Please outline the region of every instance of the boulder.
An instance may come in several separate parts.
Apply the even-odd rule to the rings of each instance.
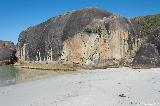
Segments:
[[[133,60],[133,65],[138,66],[157,66],[159,62],[159,54],[158,50],[154,44],[148,43],[146,44],[144,44],[139,50],[136,54],[136,55]]]
[[[12,42],[8,41],[0,41],[0,65],[5,64],[14,64],[12,63],[16,62],[17,59],[15,55],[16,51],[16,47]]]

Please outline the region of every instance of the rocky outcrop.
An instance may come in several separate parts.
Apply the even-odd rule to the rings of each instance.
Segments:
[[[146,43],[148,44],[144,44],[136,54],[135,58],[134,56],[133,64],[137,66],[139,65],[140,66],[146,65],[151,66],[155,66],[159,65],[157,64],[159,60],[159,53],[154,44]]]
[[[17,59],[15,55],[16,51],[16,47],[12,42],[8,41],[1,41],[0,39],[0,65],[5,64],[14,64],[12,63],[16,62]]]
[[[141,66],[145,65],[153,67],[160,66],[160,28],[155,29],[153,32],[152,31],[145,41],[144,45],[142,46],[136,54],[133,61],[133,64],[137,66],[137,65],[141,65]]]
[[[53,18],[52,18],[45,22],[33,27],[31,27],[21,33],[18,42],[18,50],[19,58],[26,60],[33,61],[50,60],[51,57],[53,58],[51,60],[57,60],[61,57],[61,53],[63,46],[63,42],[67,40],[67,39],[71,39],[73,37],[78,33],[82,32],[84,27],[85,27],[95,19],[103,19],[103,17],[107,17],[111,15],[111,13],[99,9],[93,8],[87,8],[89,9],[85,9],[69,12],[65,13]],[[52,57],[51,55],[51,48],[52,49]],[[25,51],[21,48],[24,48],[25,46]],[[24,55],[25,53],[25,57]]]
[[[96,8],[87,8],[85,9],[77,10],[75,11],[67,12],[56,17],[50,19],[38,25],[28,28],[22,32],[21,32],[20,36],[18,40],[18,49],[17,53],[19,58],[23,61],[46,62],[50,62],[57,61],[61,62],[65,64],[72,64],[72,63],[76,64],[98,66],[118,65],[131,64],[129,63],[136,64],[142,63],[145,64],[149,64],[158,65],[158,59],[153,61],[152,58],[159,58],[159,41],[153,33],[157,33],[157,32],[149,29],[150,26],[152,29],[159,25],[156,19],[159,19],[159,15],[154,16],[148,20],[148,16],[144,17],[137,17],[130,20],[118,15],[113,14]],[[156,20],[157,25],[153,25],[152,20]],[[149,27],[148,25],[147,22],[149,22]],[[143,62],[148,61],[150,62]]]
[[[132,20],[132,24],[133,22],[136,29],[137,34],[141,40],[142,44],[143,44],[142,46],[136,54],[132,63],[137,66],[140,65],[140,66],[155,67],[160,66],[160,48],[159,46],[160,42],[160,14],[156,14],[158,15],[150,15],[141,17],[137,17],[133,19]]]

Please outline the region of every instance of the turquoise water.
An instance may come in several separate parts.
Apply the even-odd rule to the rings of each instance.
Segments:
[[[2,86],[14,84],[16,83],[16,79],[18,75],[18,69],[14,68],[16,67],[10,66],[0,66],[0,86]]]

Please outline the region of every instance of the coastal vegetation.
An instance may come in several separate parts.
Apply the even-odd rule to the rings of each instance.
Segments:
[[[45,70],[43,71],[47,70],[54,71],[75,71],[79,69],[82,69],[82,67],[73,65],[67,65],[59,63],[51,63],[47,64],[37,63],[25,63],[23,64],[15,65],[15,67],[23,68],[28,69]]]
[[[155,14],[157,15],[151,15],[136,17],[132,19],[136,22],[136,24],[140,29],[140,37],[145,37],[149,36],[151,32],[158,28],[160,25],[160,14]]]

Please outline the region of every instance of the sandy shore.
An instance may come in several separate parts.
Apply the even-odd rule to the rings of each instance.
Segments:
[[[126,68],[116,68],[112,69],[105,69],[87,70],[83,70],[79,72],[75,73],[64,74],[43,79],[22,83],[15,85],[8,86],[4,87],[0,87],[0,106],[160,106],[160,68],[154,69],[137,69],[137,70]]]

